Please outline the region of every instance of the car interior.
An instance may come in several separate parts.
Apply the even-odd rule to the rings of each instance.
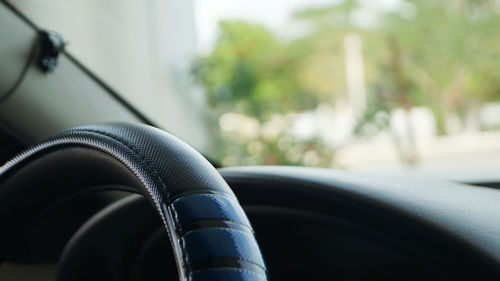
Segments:
[[[165,126],[161,125],[120,94],[64,47],[67,42],[57,34],[42,29],[16,6],[16,2],[1,0],[0,6],[0,159],[3,165],[0,169],[0,280],[255,280],[336,280],[340,281],[399,280],[500,280],[500,181],[488,179],[473,181],[456,181],[398,174],[375,174],[359,171],[300,166],[262,165],[223,167],[220,162]]]

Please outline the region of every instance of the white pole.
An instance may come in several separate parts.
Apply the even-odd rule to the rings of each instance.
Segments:
[[[366,95],[364,71],[364,67],[362,49],[362,40],[360,36],[356,34],[351,34],[346,37],[344,42],[345,54],[345,63],[346,79],[348,94],[348,102],[355,118],[357,118],[362,114],[363,114],[366,107]]]

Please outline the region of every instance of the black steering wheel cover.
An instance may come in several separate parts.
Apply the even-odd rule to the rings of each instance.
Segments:
[[[138,124],[112,123],[98,125],[84,126],[67,130],[49,138],[19,155],[0,168],[0,221],[4,222],[0,236],[0,258],[3,258],[10,243],[23,229],[28,221],[62,197],[59,193],[69,196],[96,187],[92,179],[98,178],[103,186],[110,185],[134,190],[148,198],[159,214],[169,234],[181,280],[267,280],[266,268],[250,224],[232,191],[214,167],[201,155],[183,142],[163,131],[149,126]],[[90,158],[96,163],[87,166],[92,172],[82,172],[79,177],[79,162],[66,162],[65,166],[48,167],[49,160],[58,156],[62,159]],[[75,174],[67,177],[68,170]],[[42,172],[35,167],[43,167]],[[16,214],[22,214],[22,220]],[[54,178],[63,179],[57,182]]]

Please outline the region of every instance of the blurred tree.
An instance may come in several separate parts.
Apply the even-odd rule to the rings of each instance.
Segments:
[[[256,117],[260,122],[266,119],[272,114],[312,108],[319,102],[307,91],[306,87],[301,87],[295,78],[298,66],[295,53],[290,53],[286,46],[282,45],[268,30],[261,26],[244,22],[220,22],[221,34],[215,48],[211,54],[198,60],[194,65],[193,72],[198,81],[202,83],[206,89],[209,104],[222,108]]]
[[[356,13],[367,8],[363,6],[364,1],[344,0],[341,4],[303,10],[294,14],[296,19],[309,22],[312,26],[312,32],[300,40],[308,42],[309,46],[329,46],[329,57],[342,56],[341,41],[350,33],[357,33],[363,38],[365,66],[370,95],[368,111],[377,111],[372,105],[384,105],[380,110],[389,111],[395,108],[406,108],[422,105],[430,107],[436,118],[438,131],[441,135],[446,133],[445,116],[451,112],[458,113],[463,119],[466,112],[474,109],[475,105],[500,98],[500,72],[492,70],[500,68],[500,28],[499,1],[489,0],[411,0],[401,1],[398,9],[385,11],[381,10],[376,11],[378,20],[372,27],[361,26],[355,17]],[[345,84],[341,81],[336,81],[335,97],[345,95]],[[315,55],[322,47],[310,47],[308,51]],[[375,102],[373,98],[383,98],[385,103]],[[377,94],[373,91],[386,91],[387,94]],[[374,116],[375,112],[369,112],[364,116]],[[329,61],[326,54],[321,61]]]
[[[264,125],[274,115],[300,111],[315,108],[321,99],[322,91],[318,90],[324,85],[312,83],[307,79],[315,79],[315,73],[321,72],[322,65],[320,61],[315,61],[302,46],[285,44],[278,41],[271,32],[259,25],[238,21],[240,22],[220,22],[221,33],[215,48],[210,54],[195,61],[192,69],[195,79],[204,86],[209,104],[215,108],[214,121],[210,121],[214,132],[216,146],[213,153],[220,159],[226,159],[225,164],[229,165],[267,164],[314,165],[330,166],[334,151],[318,139],[310,140],[292,140],[292,146],[283,148],[278,146],[279,139],[288,139],[286,128],[274,128],[276,136],[271,138],[263,136],[263,128],[257,126],[256,136],[243,138],[232,132],[225,132],[220,128],[219,117],[225,112],[237,112],[255,118],[257,123]],[[313,74],[303,66],[307,64],[310,68],[321,67]],[[316,161],[311,151],[322,154]],[[317,87],[307,87],[315,84]],[[292,157],[290,151],[294,152]]]
[[[438,134],[447,134],[446,118],[451,115],[457,115],[465,122],[466,116],[477,114],[479,105],[487,102],[500,100],[500,32],[500,13],[499,2],[495,0],[401,0],[397,8],[383,9],[369,1],[345,0],[327,6],[304,9],[293,14],[292,18],[308,26],[309,32],[297,39],[287,42],[278,40],[269,30],[261,26],[245,22],[220,22],[221,33],[213,52],[197,60],[193,68],[194,77],[205,87],[208,102],[217,109],[216,119],[223,112],[231,111],[254,117],[261,124],[266,123],[273,114],[283,114],[315,108],[320,103],[334,103],[340,99],[346,99],[347,93],[345,70],[344,41],[347,36],[354,33],[362,37],[365,75],[368,92],[368,105],[354,132],[361,134],[372,134],[391,127],[389,115],[396,109],[404,109],[407,117],[407,137],[410,141],[409,145],[404,146],[398,137],[393,136],[394,143],[402,162],[412,164],[418,161],[409,113],[414,106],[425,106],[431,109],[435,117]],[[276,139],[256,138],[243,140],[217,130],[222,155],[238,155],[239,164],[261,157],[259,161],[266,163],[304,164],[303,158],[290,157],[289,150],[278,149],[277,143],[281,137],[288,137],[284,131]],[[319,139],[307,141],[298,141],[295,145],[296,152],[316,151],[322,165],[330,165],[333,151]],[[251,155],[250,142],[256,142],[265,145],[261,156]],[[372,14],[372,21],[367,23],[366,10]]]
[[[436,117],[438,131],[441,135],[446,133],[444,121],[447,114],[455,113],[464,119],[466,111],[477,110],[476,105],[487,101],[498,100],[500,96],[500,82],[498,72],[494,74],[491,70],[500,67],[500,51],[498,45],[500,17],[498,13],[498,5],[496,1],[469,0],[449,0],[443,1],[421,0],[408,0],[406,5],[414,11],[411,17],[402,13],[391,13],[384,17],[383,30],[392,37],[397,38],[404,53],[408,79],[414,82],[414,101],[416,105],[425,105],[432,109]]]

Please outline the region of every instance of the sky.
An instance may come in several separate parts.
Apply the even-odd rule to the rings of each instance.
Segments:
[[[302,8],[327,5],[340,2],[342,0],[194,0],[195,10],[195,18],[197,31],[198,47],[200,52],[205,53],[211,50],[217,38],[218,32],[218,22],[221,20],[229,20],[236,19],[249,21],[262,24],[274,31],[285,36],[300,32],[300,27],[291,23],[290,19],[290,15],[295,11]],[[375,8],[384,9],[393,9],[401,3],[401,0],[360,0],[365,6],[371,9]],[[361,19],[369,20],[369,15],[361,13]],[[371,24],[369,21],[365,23]]]

